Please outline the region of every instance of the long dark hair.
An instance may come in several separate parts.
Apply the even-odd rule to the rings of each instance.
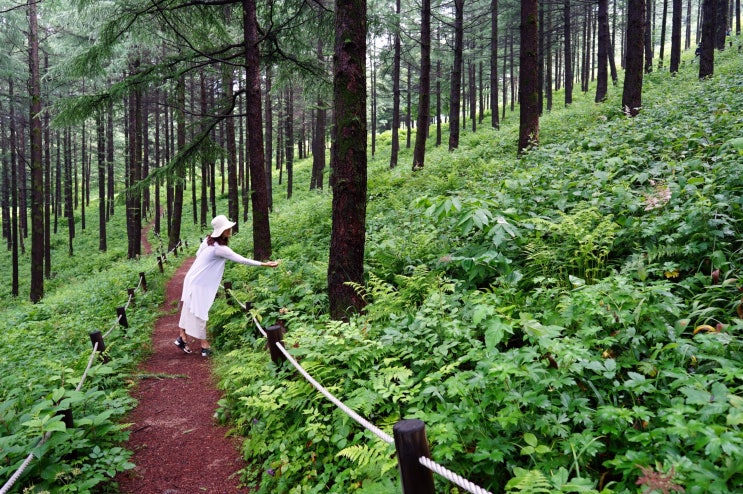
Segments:
[[[208,235],[206,238],[207,245],[211,246],[215,243],[216,243],[220,245],[227,246],[229,241],[229,238],[223,235],[221,235],[218,237],[213,237]]]

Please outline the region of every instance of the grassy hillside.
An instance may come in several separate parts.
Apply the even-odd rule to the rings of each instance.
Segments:
[[[387,135],[379,136],[379,153],[370,163],[367,253],[366,313],[343,325],[326,320],[325,283],[330,204],[330,193],[297,193],[291,202],[279,204],[271,222],[276,256],[284,260],[278,275],[236,267],[227,272],[245,298],[256,301],[266,325],[281,319],[288,325],[287,346],[310,372],[348,405],[387,431],[400,418],[419,418],[425,421],[434,459],[492,492],[640,492],[651,486],[662,492],[734,492],[743,488],[741,329],[740,237],[743,118],[743,62],[739,52],[720,53],[714,79],[700,82],[690,58],[675,78],[661,70],[645,77],[644,111],[634,120],[621,114],[621,87],[610,88],[610,101],[596,106],[591,94],[579,96],[572,108],[556,110],[542,119],[540,148],[521,158],[516,158],[517,119],[509,112],[502,130],[465,131],[459,151],[430,148],[424,171],[410,172],[411,151],[403,150],[398,169],[388,170]],[[388,446],[358,427],[286,367],[276,371],[250,328],[225,304],[216,308],[219,371],[226,394],[223,412],[247,438],[243,451],[252,466],[245,479],[263,492],[399,492],[394,456]],[[452,484],[437,478],[438,492],[457,492]]]

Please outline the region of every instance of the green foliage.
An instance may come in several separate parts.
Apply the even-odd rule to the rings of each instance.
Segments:
[[[82,493],[101,492],[104,487],[111,485],[116,474],[135,467],[129,460],[133,452],[124,450],[121,445],[129,435],[128,425],[121,420],[135,404],[127,391],[132,381],[128,377],[140,359],[148,353],[151,329],[163,300],[164,282],[176,266],[166,263],[163,276],[153,256],[134,261],[124,261],[126,241],[117,237],[117,229],[109,229],[109,253],[97,252],[96,217],[88,220],[89,229],[79,232],[75,240],[75,256],[68,255],[64,230],[52,238],[65,246],[55,250],[52,264],[57,270],[56,278],[46,285],[46,295],[40,303],[32,304],[7,297],[0,312],[0,325],[4,330],[0,369],[0,477],[4,484],[17,469],[30,451],[36,455],[11,492],[69,492]],[[104,338],[109,364],[95,358],[81,391],[74,391],[83,376],[92,350],[88,333],[95,330],[109,335]],[[137,288],[140,272],[145,272],[148,290],[137,289],[131,303],[127,304],[129,288]],[[116,308],[127,305],[128,327],[124,328],[116,323]],[[64,410],[70,410],[74,426],[68,427],[62,419]],[[52,432],[47,441],[39,444],[43,435]],[[110,224],[119,222],[115,215]]]
[[[514,126],[463,133],[461,148],[453,152],[431,148],[424,169],[412,174],[402,166],[390,171],[384,149],[371,163],[367,232],[367,280],[354,287],[369,303],[364,314],[346,323],[328,322],[324,309],[329,197],[324,193],[300,194],[276,207],[277,253],[283,266],[271,274],[237,267],[231,275],[252,296],[263,324],[286,323],[285,345],[302,366],[344,403],[387,432],[401,417],[424,420],[434,460],[492,492],[630,493],[656,486],[682,486],[686,492],[733,492],[743,488],[743,468],[739,461],[743,439],[740,283],[741,160],[735,138],[743,133],[740,60],[726,53],[717,77],[700,85],[693,73],[671,79],[661,72],[649,75],[646,106],[636,119],[622,115],[616,93],[603,105],[577,101],[571,109],[543,116],[541,146],[516,161]],[[326,401],[286,364],[276,369],[247,321],[224,306],[225,348],[236,348],[217,361],[225,392],[220,413],[245,437],[246,481],[260,492],[399,492],[390,449]],[[437,476],[437,492],[460,492]],[[410,157],[401,149],[401,164]]]

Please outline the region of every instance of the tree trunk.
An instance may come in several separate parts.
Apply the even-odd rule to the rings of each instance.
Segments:
[[[629,0],[628,7],[626,62],[625,76],[622,101],[622,105],[625,113],[631,116],[636,116],[639,112],[642,105],[643,53],[645,45],[645,22],[646,18],[645,7],[645,0]]]
[[[184,184],[186,176],[186,171],[185,166],[176,167],[175,176],[172,182],[172,217],[170,218],[168,236],[168,251],[171,251],[177,247],[180,241],[181,224],[184,199]],[[179,77],[176,87],[174,119],[176,124],[176,145],[179,152],[185,148],[186,139],[185,102],[185,81],[183,77]]]
[[[285,137],[284,141],[286,161],[287,179],[287,199],[291,199],[293,192],[293,175],[294,153],[294,107],[293,103],[294,95],[293,87],[290,82],[285,90],[285,116],[284,125]]]
[[[521,24],[520,28],[521,36],[519,83],[520,122],[519,131],[519,142],[518,147],[519,153],[525,152],[528,148],[538,145],[539,139],[539,113],[538,58],[539,45],[538,38],[538,0],[521,0]]]
[[[459,145],[460,125],[460,100],[462,80],[463,54],[463,45],[464,29],[463,25],[464,9],[465,0],[454,0],[455,10],[455,23],[454,28],[455,32],[454,55],[452,70],[450,98],[449,127],[449,151],[457,149]]]
[[[721,51],[725,49],[725,42],[728,29],[727,14],[728,16],[728,0],[717,0],[716,25],[716,48]]]
[[[366,229],[367,156],[365,59],[367,30],[365,0],[337,0],[335,4],[335,36],[334,75],[334,118],[331,186],[333,191],[332,210],[332,225],[328,269],[328,293],[331,319],[340,320],[348,319],[351,313],[358,312],[365,306],[363,298],[351,284],[363,284],[363,266]]]
[[[702,27],[701,48],[699,68],[699,78],[702,79],[713,75],[714,71],[714,55],[716,30],[717,0],[703,0],[702,7],[703,11],[702,16]]]
[[[405,116],[406,126],[406,149],[411,149],[412,127],[412,64],[408,62],[407,67],[407,75],[406,108],[406,112]]]
[[[413,161],[412,167],[413,171],[423,168],[425,163],[425,151],[430,115],[430,83],[431,61],[431,7],[430,0],[422,0],[421,9],[421,66],[419,88],[419,95],[417,127]]]
[[[325,103],[321,95],[317,96],[317,108],[315,111],[315,125],[312,144],[313,163],[312,168],[311,189],[323,189],[323,176],[325,168],[326,155],[325,152],[326,120],[326,114]],[[322,40],[318,40],[317,51],[318,60],[324,65],[323,48]]]
[[[107,116],[106,143],[107,181],[107,210],[106,221],[114,214],[115,192],[114,161],[114,154],[113,121],[114,117],[113,102],[110,98],[106,115]]]
[[[399,21],[401,9],[401,0],[395,0],[396,15],[394,37],[394,49],[392,73],[393,94],[392,123],[390,166],[391,169],[396,167],[398,163],[399,145],[400,109],[400,70],[401,52],[400,23]]]
[[[29,34],[28,32],[29,66],[30,125],[30,163],[31,185],[31,215],[32,233],[30,287],[30,300],[35,303],[43,299],[44,291],[44,177],[42,138],[42,112],[38,28],[37,8],[35,0],[28,0]]]
[[[106,210],[106,160],[105,137],[105,117],[102,111],[96,111],[96,118],[97,153],[98,167],[99,209],[99,250],[104,253],[107,249]]]
[[[661,21],[661,34],[660,38],[659,59],[659,68],[663,67],[664,61],[665,48],[666,30],[667,23],[668,5],[668,0],[663,0],[662,16]]]
[[[243,26],[245,33],[245,53],[247,125],[249,130],[248,139],[248,148],[251,180],[253,220],[253,233],[254,259],[259,260],[265,260],[271,257],[271,236],[268,209],[267,183],[264,170],[265,161],[262,130],[263,126],[261,115],[261,90],[259,40],[256,7],[256,0],[243,0]]]
[[[645,73],[651,73],[653,68],[653,30],[652,25],[654,6],[654,0],[646,0],[646,8],[645,13],[646,15],[644,31],[644,41],[645,63]],[[628,2],[628,24],[630,23],[629,18],[634,15],[632,11],[631,2]],[[627,43],[629,46],[630,40],[628,39]]]
[[[498,101],[499,94],[498,87],[498,0],[491,0],[491,28],[490,51],[490,75],[491,97],[490,101],[491,119],[491,126],[496,129],[500,129]]]
[[[227,153],[227,180],[228,214],[229,218],[236,223],[233,228],[234,233],[239,232],[239,200],[238,177],[237,154],[235,127],[235,119],[234,115],[230,115],[224,120],[225,140],[225,146]],[[223,107],[228,108],[233,108],[233,70],[230,65],[222,64],[222,77],[223,87],[225,92],[224,96],[225,100]]]
[[[128,255],[127,259],[136,259],[141,253],[141,225],[142,221],[141,200],[141,193],[137,185],[141,179],[142,161],[142,94],[141,89],[137,87],[130,95],[129,128],[130,149],[128,178],[127,182],[129,189],[126,194],[127,210]],[[132,68],[135,75],[139,70],[139,60],[134,60]]]
[[[609,56],[609,34],[608,11],[608,0],[598,0],[598,69],[595,102],[601,102],[606,100],[608,89],[608,73],[607,64]]]
[[[46,279],[51,279],[51,217],[52,197],[51,186],[52,182],[51,163],[51,117],[48,109],[44,111],[44,176],[44,275]],[[44,71],[48,73],[49,67],[48,54],[44,53]],[[46,98],[49,98],[48,85],[45,91]]]
[[[670,67],[670,73],[677,73],[680,65],[681,47],[682,11],[682,0],[673,0],[672,9],[672,27],[671,44]]]
[[[564,31],[563,33],[564,41],[564,100],[565,106],[572,104],[573,80],[574,76],[573,74],[571,40],[572,36],[570,6],[571,8],[570,0],[564,0],[564,8],[563,25]]]
[[[273,211],[272,176],[273,168],[272,164],[273,150],[273,117],[271,97],[272,85],[272,72],[271,67],[267,67],[265,78],[266,83],[265,94],[265,168],[263,175],[265,176],[267,201],[269,211]],[[250,125],[246,125],[248,133],[247,141],[250,146]],[[250,156],[250,149],[247,154]]]
[[[11,296],[19,296],[19,251],[18,246],[19,242],[18,221],[18,190],[17,155],[16,150],[18,145],[16,128],[17,122],[15,114],[15,102],[14,83],[12,77],[9,77],[8,82],[9,115],[10,139],[9,145],[10,155],[10,237],[12,273],[11,274]]]

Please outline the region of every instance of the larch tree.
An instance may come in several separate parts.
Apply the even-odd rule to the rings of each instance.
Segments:
[[[430,0],[422,0],[421,5],[421,35],[420,39],[421,49],[419,93],[417,128],[412,167],[413,171],[423,168],[425,163],[425,152],[430,116],[430,83],[431,61],[431,7]]]
[[[392,112],[391,137],[390,168],[395,168],[398,162],[399,148],[400,107],[400,85],[401,51],[400,19],[401,7],[401,0],[395,0],[395,23],[393,29],[393,47],[394,47],[392,67]]]
[[[571,0],[564,0],[563,9],[563,45],[564,53],[563,57],[564,73],[564,103],[566,107],[572,104],[573,82],[573,54],[572,50],[571,7]]]
[[[28,0],[28,10],[29,30],[28,34],[29,66],[30,125],[30,164],[31,186],[31,216],[32,232],[31,263],[30,298],[32,302],[38,302],[43,298],[44,290],[44,182],[42,139],[42,111],[39,48],[37,4],[35,0]]]
[[[672,16],[671,39],[670,68],[669,69],[672,74],[678,73],[681,55],[681,46],[682,14],[682,0],[672,0]]]
[[[716,33],[717,0],[703,0],[702,5],[702,23],[701,48],[698,77],[701,79],[712,76],[714,72],[714,57]]]
[[[328,268],[328,293],[331,319],[342,320],[363,309],[365,304],[361,295],[353,285],[363,284],[363,269],[366,229],[367,155],[366,102],[366,0],[337,0],[335,4],[335,38],[333,80],[334,119],[330,185],[333,191],[332,208],[332,221]]]
[[[597,14],[598,30],[598,39],[597,58],[598,56],[595,102],[601,102],[606,100],[608,89],[608,79],[609,37],[608,0],[598,0],[598,10]]]
[[[245,74],[246,122],[248,129],[248,151],[251,182],[251,203],[253,215],[253,238],[254,258],[258,260],[265,260],[271,257],[271,233],[269,219],[268,198],[264,167],[265,159],[264,153],[261,90],[259,36],[256,0],[242,0],[243,12],[244,47],[245,57],[244,62]]]
[[[539,143],[539,99],[538,66],[539,41],[538,34],[538,0],[521,0],[521,18],[520,33],[521,37],[519,79],[519,92],[520,114],[518,152],[522,153]]]
[[[498,0],[491,0],[491,13],[490,52],[490,80],[491,94],[490,99],[491,121],[491,126],[496,129],[500,128],[498,101]]]
[[[460,99],[462,90],[463,70],[464,30],[464,8],[465,0],[454,0],[455,11],[454,32],[454,55],[451,76],[451,80],[449,121],[450,125],[449,134],[449,151],[459,148],[460,124]]]
[[[646,20],[645,9],[645,0],[628,0],[627,8],[628,12],[627,22],[625,75],[622,100],[622,105],[625,113],[631,116],[635,116],[639,113],[642,103],[643,62],[644,58]]]

